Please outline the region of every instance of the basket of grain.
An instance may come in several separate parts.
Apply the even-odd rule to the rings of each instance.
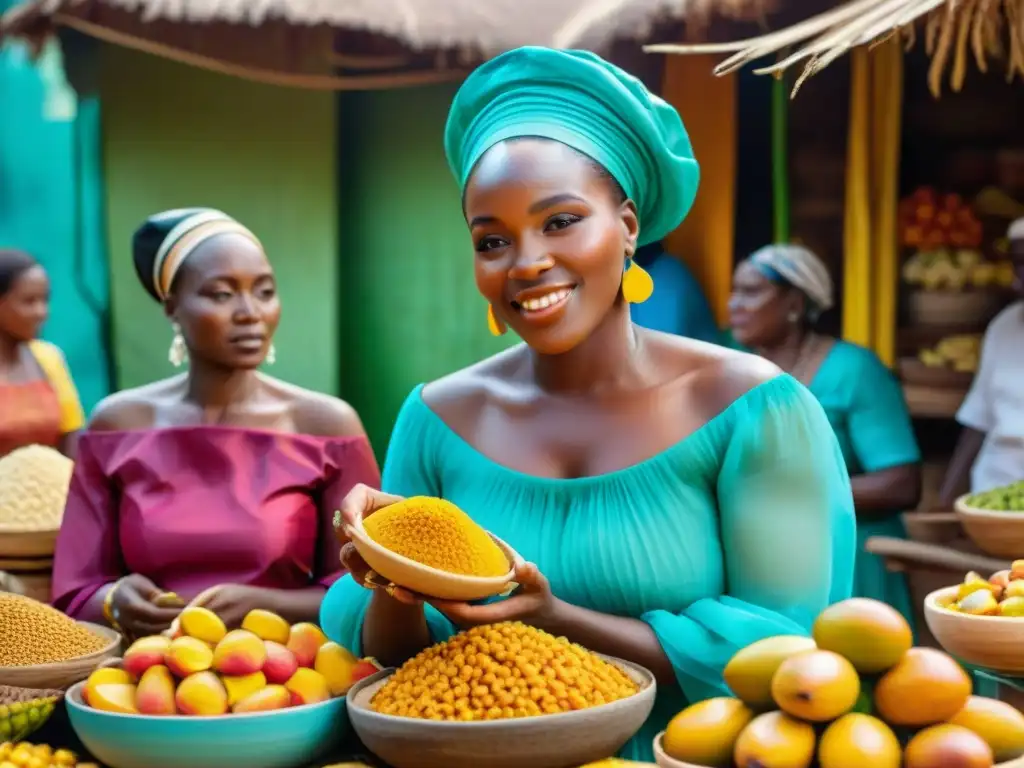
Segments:
[[[86,622],[77,622],[54,608],[30,598],[10,593],[0,593],[0,685],[37,689],[63,689],[87,678],[90,673],[108,659],[119,654],[121,641],[120,635],[111,629]]]
[[[58,703],[63,697],[63,692],[55,689],[31,689],[0,685],[0,743],[21,741],[42,726],[49,718]]]

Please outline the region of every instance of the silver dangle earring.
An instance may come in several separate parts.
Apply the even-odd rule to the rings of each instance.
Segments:
[[[268,349],[267,353],[265,357],[265,363],[268,365],[273,365],[276,361],[276,349],[273,343],[271,343]]]
[[[181,333],[180,326],[175,322],[172,327],[174,333],[168,355],[169,362],[175,367],[181,367],[187,359],[187,350],[184,339]]]
[[[795,311],[791,311],[788,316],[788,321],[793,324],[797,323],[800,319],[800,314]]]

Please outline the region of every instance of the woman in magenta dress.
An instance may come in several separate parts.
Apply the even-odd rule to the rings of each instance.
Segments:
[[[100,403],[80,441],[79,454],[54,560],[53,604],[77,619],[109,622],[134,637],[166,630],[184,604],[203,593],[202,602],[235,626],[252,608],[270,609],[290,621],[315,621],[325,589],[340,575],[331,519],[342,497],[357,483],[378,484],[379,470],[357,414],[343,401],[296,387],[256,372],[261,363],[274,361],[273,337],[281,312],[272,268],[256,236],[229,216],[210,209],[173,210],[149,218],[133,236],[134,265],[145,288],[164,308],[174,330],[169,359],[176,365],[188,364],[187,373],[113,395]]]

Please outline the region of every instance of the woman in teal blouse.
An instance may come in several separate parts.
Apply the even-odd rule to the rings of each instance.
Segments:
[[[518,550],[530,562],[516,573],[520,589],[507,599],[476,605],[434,601],[424,604],[400,588],[364,590],[365,565],[348,542],[341,555],[350,572],[326,596],[320,621],[331,639],[394,665],[464,627],[517,619],[600,652],[641,663],[656,674],[660,690],[654,714],[622,754],[650,760],[652,736],[687,703],[726,693],[722,669],[735,650],[770,634],[807,633],[815,616],[827,605],[850,594],[856,533],[849,484],[841,453],[820,405],[801,384],[758,357],[634,326],[628,306],[650,295],[650,278],[630,260],[639,244],[656,241],[677,225],[692,206],[699,172],[679,114],[630,76],[591,53],[523,47],[486,63],[467,79],[453,102],[445,134],[447,157],[463,193],[463,206],[475,251],[472,263],[492,331],[511,326],[525,343],[411,392],[400,413],[389,446],[382,493],[361,487],[346,498],[338,526],[411,494],[444,496]]]
[[[858,519],[854,595],[887,601],[912,621],[914,612],[904,575],[889,571],[881,559],[865,551],[864,542],[872,536],[907,537],[899,512],[917,507],[921,495],[920,453],[899,382],[873,352],[854,344],[819,335],[812,330],[814,319],[833,304],[833,285],[825,265],[808,249],[793,245],[769,245],[755,252],[736,269],[729,309],[733,340],[770,360],[807,385],[823,407],[836,434],[850,475]]]

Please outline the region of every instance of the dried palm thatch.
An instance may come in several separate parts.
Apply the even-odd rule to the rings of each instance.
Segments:
[[[733,53],[715,69],[715,74],[724,75],[766,55],[783,53],[775,64],[754,71],[759,74],[780,75],[795,64],[805,62],[792,90],[794,97],[807,78],[819,72],[855,46],[873,45],[900,34],[908,50],[914,46],[922,28],[926,54],[932,58],[928,78],[931,93],[938,98],[948,73],[950,89],[958,92],[963,84],[969,59],[973,57],[977,69],[987,73],[990,63],[1001,62],[1005,68],[1007,82],[1024,75],[1024,0],[853,0],[783,30],[732,43],[705,45],[653,45],[644,47],[646,52],[682,54],[707,53]]]

